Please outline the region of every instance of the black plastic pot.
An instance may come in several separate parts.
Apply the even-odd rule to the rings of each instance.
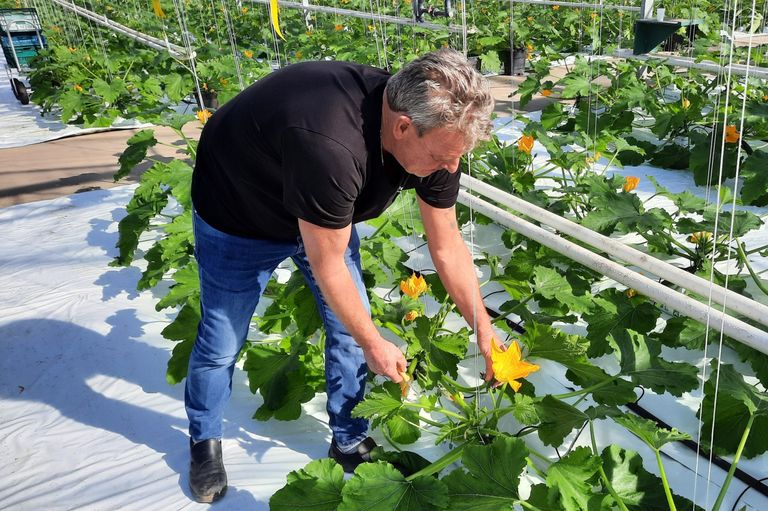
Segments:
[[[218,93],[204,90],[201,93],[203,101],[201,108],[213,109],[217,109],[219,107],[219,103],[217,98],[217,94]]]
[[[509,49],[499,51],[499,57],[503,65],[503,75],[523,75],[525,72],[525,64],[528,54],[526,48],[515,48],[511,53]]]

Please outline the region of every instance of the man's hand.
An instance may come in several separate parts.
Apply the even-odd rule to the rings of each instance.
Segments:
[[[505,351],[505,347],[496,340],[495,336],[491,335],[490,337],[486,337],[483,339],[478,339],[478,347],[485,360],[486,368],[484,375],[484,379],[487,383],[493,381],[494,377],[493,362],[491,356],[492,349],[491,347],[493,342],[503,351]]]
[[[406,370],[407,363],[403,354],[398,347],[382,338],[377,342],[368,344],[363,350],[366,361],[370,370],[377,374],[382,375],[397,383],[402,382],[402,376],[399,374]]]

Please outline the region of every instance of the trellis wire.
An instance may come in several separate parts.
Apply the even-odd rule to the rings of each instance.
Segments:
[[[227,28],[229,42],[231,47],[234,64],[237,78],[238,78],[239,90],[243,90],[245,87],[242,76],[240,62],[239,53],[237,47],[236,37],[230,14],[225,0],[221,0],[222,8],[225,19],[225,23]]]

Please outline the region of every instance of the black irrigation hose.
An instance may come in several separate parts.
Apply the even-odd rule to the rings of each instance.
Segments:
[[[737,467],[733,475],[740,481],[764,496],[768,498],[768,486],[764,483],[768,478],[758,479],[745,472]],[[670,426],[637,403],[629,403],[624,405],[640,417],[654,421],[660,428],[671,429]],[[713,454],[712,462],[717,466],[727,472],[731,467],[731,463]],[[505,321],[509,327],[521,334],[525,334],[525,329],[522,325],[507,318]],[[699,456],[701,456],[700,449],[696,442],[689,440],[679,441]],[[502,315],[494,310],[486,307],[488,314],[495,319]],[[739,499],[744,495],[743,491]]]
[[[760,493],[764,496],[768,498],[768,485],[762,482],[766,478],[759,480],[747,473],[737,467],[733,475],[742,482]],[[669,425],[636,403],[629,403],[625,405],[639,416],[654,421],[660,428],[671,429]],[[730,470],[732,464],[714,454],[711,461],[717,466],[726,472]],[[680,442],[701,457],[704,453],[699,453],[699,446],[692,440],[682,440]]]

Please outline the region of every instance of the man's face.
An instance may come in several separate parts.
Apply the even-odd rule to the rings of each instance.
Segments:
[[[401,126],[400,136],[392,153],[407,172],[418,177],[426,177],[441,169],[445,169],[452,174],[458,170],[460,159],[466,151],[465,138],[463,133],[453,131],[443,128],[435,128],[419,136],[417,131],[412,122],[403,127]]]

